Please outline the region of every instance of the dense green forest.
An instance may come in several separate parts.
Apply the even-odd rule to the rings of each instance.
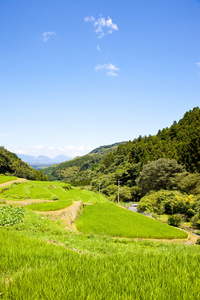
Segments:
[[[175,168],[171,175],[170,180],[174,183],[167,187],[161,184],[160,188],[173,188],[182,185],[182,190],[189,189],[185,182],[193,180],[193,190],[198,190],[198,183],[199,177],[191,178],[191,173],[196,173],[200,172],[200,110],[198,106],[185,113],[184,117],[178,122],[174,121],[173,125],[169,128],[160,129],[155,136],[140,136],[132,141],[120,144],[116,147],[110,148],[108,153],[100,151],[93,151],[89,154],[58,165],[54,167],[45,169],[44,172],[50,180],[56,179],[68,182],[73,182],[86,180],[90,182],[92,189],[97,191],[99,187],[99,180],[101,187],[101,191],[108,196],[112,200],[116,200],[118,187],[118,179],[121,187],[120,195],[122,200],[127,201],[133,199],[137,201],[144,195],[144,189],[138,180],[139,176],[142,171],[144,166],[151,162],[155,162],[162,158],[174,162],[169,166],[166,167],[167,170]],[[176,173],[182,173],[182,176],[177,177]],[[174,166],[176,161],[178,167]]]
[[[34,180],[48,180],[46,176],[41,172],[43,171],[38,171],[31,168],[28,164],[24,162],[15,154],[7,150],[2,146],[0,148],[0,173],[3,174],[11,174],[18,177],[23,178]]]
[[[43,173],[48,176],[49,180],[64,180],[71,183],[75,181],[76,181],[88,180],[88,171],[90,170],[94,170],[99,164],[102,160],[104,156],[105,156],[109,153],[115,151],[119,145],[127,143],[125,142],[120,142],[122,143],[117,143],[109,145],[101,146],[95,149],[88,154],[84,156],[80,157],[77,157],[72,160],[47,168],[43,169]]]

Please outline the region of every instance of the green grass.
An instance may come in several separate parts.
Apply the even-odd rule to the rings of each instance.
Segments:
[[[98,204],[94,205],[89,205],[85,207],[82,214],[79,218],[76,223],[77,227],[81,232],[86,233],[94,232],[96,234],[103,234],[111,236],[127,237],[132,238],[156,238],[160,239],[187,238],[187,234],[182,231],[153,219],[127,210],[119,207],[113,204]]]
[[[39,185],[34,185],[30,187],[30,199],[51,199],[52,197],[52,193],[49,191],[48,191],[46,187],[38,186]]]
[[[22,183],[12,184],[10,188],[3,190],[0,195],[2,200],[8,200],[17,201],[29,199],[48,200],[52,200],[56,199],[56,201],[28,205],[27,208],[39,211],[50,211],[59,210],[67,207],[73,203],[73,201],[81,201],[84,203],[107,203],[109,202],[105,196],[94,193],[94,192],[83,190],[76,188],[68,189],[68,187],[65,183],[59,182],[48,182],[32,181]]]
[[[25,210],[23,207],[18,207],[6,206],[2,206],[4,207],[0,207],[0,227],[5,226],[9,226],[18,223],[23,222],[24,218]]]
[[[110,202],[105,196],[100,194],[100,195],[91,191],[79,189],[78,188],[74,188],[68,191],[70,197],[71,197],[76,201],[82,201],[84,203],[110,203]]]
[[[8,188],[4,189],[2,193],[0,195],[1,199],[10,200],[16,200],[16,201],[28,199],[30,198],[30,192],[28,188],[28,184],[26,183],[14,183]]]
[[[153,215],[154,218],[162,222],[168,223],[167,222],[169,217],[170,216],[166,214],[160,215],[154,214],[156,215]]]
[[[107,203],[109,202],[105,196],[96,194],[92,192],[84,190],[81,190],[77,188],[67,189],[68,188],[65,183],[59,182],[48,182],[34,181],[25,182],[16,184],[12,184],[10,188],[4,189],[1,193],[1,200],[8,200],[17,201],[29,199],[48,200],[52,200],[56,199],[56,201],[29,205],[27,208],[39,211],[50,211],[62,209],[72,204],[73,201],[81,201],[84,203]]]
[[[83,203],[107,203],[109,202],[105,196],[97,194],[93,192],[79,189],[78,188],[74,188],[67,190],[63,188],[67,185],[60,182],[45,182],[29,181],[29,182],[17,184],[13,184],[9,189],[2,192],[1,197],[2,199],[15,200],[36,199],[51,200],[55,197],[57,197],[61,200],[73,199],[75,201],[83,201]]]
[[[0,184],[3,183],[5,183],[13,180],[17,180],[18,178],[14,176],[8,176],[1,174],[0,175]]]
[[[100,195],[77,189],[67,190],[63,189],[64,183],[27,182],[28,184],[13,185],[10,190],[0,193],[8,196],[14,200],[23,198],[32,193],[32,197],[53,197],[57,196],[60,200],[38,204],[34,204],[27,206],[23,222],[0,228],[0,299],[5,300],[16,299],[33,300],[53,299],[57,300],[66,299],[91,300],[95,299],[124,300],[172,300],[191,300],[200,298],[200,287],[199,283],[200,271],[200,245],[184,245],[143,240],[136,240],[118,237],[123,236],[136,235],[142,237],[147,233],[148,237],[156,232],[160,237],[164,238],[166,234],[171,238],[184,233],[170,226],[157,221],[116,206]],[[43,215],[34,213],[33,209],[38,208],[48,210],[54,205],[62,205],[75,200],[81,200],[85,203],[99,203],[85,207],[83,213],[77,222],[78,226],[83,227],[89,234],[81,234],[65,230],[65,224],[60,221],[53,221]]]
[[[72,205],[73,201],[69,199],[65,201],[56,201],[41,203],[31,204],[26,206],[27,209],[31,209],[37,211],[53,211],[63,209],[71,205]]]
[[[124,239],[114,239],[94,235],[86,236],[65,231],[63,225],[29,211],[25,215],[24,223],[17,224],[9,228],[0,228],[0,299],[6,300],[11,299],[24,299],[28,300],[47,299],[117,299],[160,300],[199,299],[200,289],[199,281],[200,271],[199,267],[200,259],[200,246],[188,246],[173,244],[166,244],[161,242],[143,241],[136,242]],[[61,242],[65,246],[46,243],[50,240]],[[73,251],[74,248],[81,250],[82,254]]]

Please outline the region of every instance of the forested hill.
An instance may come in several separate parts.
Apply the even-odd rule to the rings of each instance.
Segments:
[[[113,143],[115,144],[101,146],[91,151],[90,154],[101,154],[105,155],[109,153],[110,152],[114,152],[112,151],[117,150],[117,147],[122,144],[124,144],[127,142],[119,142],[117,143]]]
[[[123,161],[125,160],[131,163],[136,163],[140,162],[142,166],[150,161],[154,161],[160,158],[176,159],[180,164],[184,165],[188,172],[200,172],[200,109],[196,107],[190,111],[185,113],[184,117],[177,123],[175,120],[173,124],[170,128],[166,128],[158,131],[157,135],[154,136],[142,137],[141,136],[133,141],[119,146],[115,154],[114,159],[122,160]]]
[[[178,123],[175,121],[172,126],[158,131],[157,135],[151,136],[140,136],[135,140],[120,144],[117,149],[105,155],[105,151],[103,154],[95,154],[94,150],[92,153],[61,164],[53,168],[49,168],[44,171],[48,175],[50,179],[63,179],[69,182],[76,180],[94,179],[104,175],[108,176],[114,173],[116,174],[126,170],[126,171],[131,170],[131,166],[138,164],[139,169],[150,161],[154,161],[160,158],[164,158],[175,159],[186,168],[187,172],[200,172],[200,111],[199,107],[195,107],[192,111],[186,112],[183,118]]]
[[[120,143],[116,143],[109,145],[105,145],[97,148],[93,150],[88,154],[80,157],[77,157],[69,161],[62,163],[46,168],[43,169],[43,173],[48,176],[49,180],[54,180],[58,179],[60,180],[64,179],[71,182],[77,180],[88,179],[86,170],[87,172],[88,170],[90,174],[90,171],[95,169],[99,164],[103,158],[105,156],[109,153],[115,151],[120,144],[123,144],[127,142],[122,142]]]
[[[43,171],[38,171],[31,168],[28,164],[24,162],[15,154],[7,150],[2,146],[0,148],[0,174],[11,174],[18,177],[23,178],[34,180],[47,180],[47,177],[41,172]]]

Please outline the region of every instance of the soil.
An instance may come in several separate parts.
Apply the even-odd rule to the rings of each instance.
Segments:
[[[24,206],[37,203],[52,202],[53,202],[52,200],[48,200],[34,199],[28,199],[24,200],[20,200],[16,201],[10,200],[4,200],[5,202],[5,204],[7,204],[15,206],[15,205],[20,206]]]
[[[0,188],[10,185],[14,183],[24,182],[28,182],[28,180],[26,179],[18,178],[18,179],[3,183],[0,184]]]
[[[63,209],[56,211],[42,212],[38,212],[36,213],[42,214],[48,216],[53,220],[61,220],[64,222],[66,230],[69,230],[78,231],[75,224],[75,221],[79,216],[82,211],[83,207],[83,205],[82,201],[74,201],[72,205],[64,209]]]

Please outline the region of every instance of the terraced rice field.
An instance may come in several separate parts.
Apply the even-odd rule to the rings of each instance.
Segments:
[[[60,182],[42,182],[30,181],[28,182],[20,183],[16,183],[12,184],[9,188],[4,189],[0,194],[0,199],[4,200],[17,201],[21,201],[29,199],[47,200],[52,202],[38,203],[31,204],[26,208],[40,211],[52,211],[62,209],[70,205],[75,201],[82,201],[83,203],[87,202],[92,203],[107,203],[109,202],[106,197],[97,194],[89,191],[69,187],[67,184]]]
[[[14,176],[9,176],[1,175],[0,173],[0,184],[8,182],[13,180],[17,180],[18,178]]]
[[[87,234],[92,232],[96,234],[106,234],[104,235],[132,238],[151,238],[166,239],[183,238],[187,238],[187,234],[182,231],[153,219],[130,211],[120,207],[114,204],[96,204],[94,205],[89,205],[85,207],[82,214],[76,223],[78,229],[82,232]]]

